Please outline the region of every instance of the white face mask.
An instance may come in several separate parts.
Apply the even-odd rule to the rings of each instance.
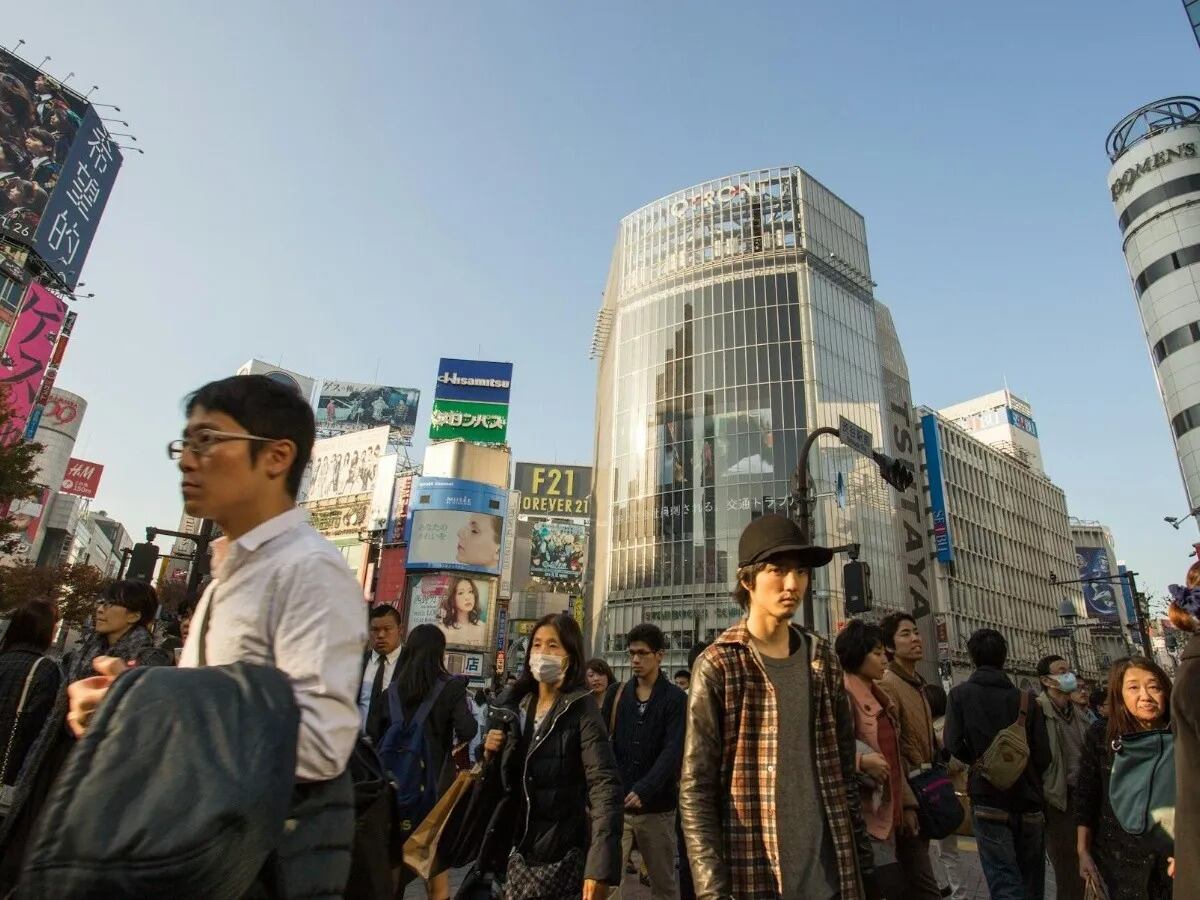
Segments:
[[[561,657],[542,653],[531,653],[529,659],[529,663],[532,675],[539,682],[550,684],[556,683],[562,679],[564,674]]]

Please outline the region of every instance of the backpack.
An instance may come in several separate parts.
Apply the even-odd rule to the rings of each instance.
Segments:
[[[237,663],[211,668],[135,667],[116,678],[82,738],[72,749],[37,822],[17,896],[23,898],[139,897],[178,900],[236,900],[249,890],[283,834],[292,799],[300,715],[288,677],[273,667]]]
[[[439,678],[410,721],[405,721],[397,683],[393,682],[387,689],[390,723],[380,743],[379,756],[385,768],[394,778],[398,828],[400,845],[436,805],[438,781],[444,760],[434,760],[424,728],[432,707],[449,679]]]
[[[1030,693],[1021,690],[1018,718],[1014,723],[998,732],[976,764],[975,770],[992,785],[1001,790],[1007,790],[1013,786],[1025,771],[1029,761],[1030,752],[1026,724]]]

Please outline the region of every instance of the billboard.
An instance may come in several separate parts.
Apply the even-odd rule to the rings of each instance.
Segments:
[[[577,581],[581,579],[586,552],[587,528],[583,525],[543,521],[532,525],[531,536],[530,576],[553,580],[566,580]]]
[[[488,649],[491,618],[495,597],[495,579],[468,575],[443,573],[426,575],[410,579],[408,631],[422,624],[434,624],[446,634],[447,644],[452,647],[465,647],[482,651]]]
[[[311,402],[315,383],[312,378],[257,359],[251,359],[237,370],[236,375],[264,375],[276,382],[292,388],[298,392],[307,402]]]
[[[300,502],[310,503],[373,493],[380,459],[385,454],[388,440],[388,428],[379,428],[315,441],[307,482],[301,489]]]
[[[1112,577],[1107,550],[1102,547],[1076,547],[1076,554],[1080,579],[1085,579],[1082,587],[1087,617],[1116,620],[1118,616],[1116,593],[1114,584],[1107,581],[1085,581],[1094,578],[1106,579]]]
[[[67,314],[66,303],[37,283],[31,283],[0,360],[0,388],[7,388],[9,403],[15,413],[7,434],[0,434],[0,444],[11,443],[22,435],[27,419],[37,403],[44,374],[52,355]]]
[[[98,113],[82,98],[6,50],[0,49],[0,158],[0,171],[4,176],[0,191],[0,231],[33,249],[73,290],[122,162],[121,153],[104,126]]]
[[[459,439],[482,444],[503,444],[506,439],[508,419],[508,405],[501,404],[435,399],[432,410],[429,438],[434,441]]]
[[[393,494],[396,483],[396,474],[400,457],[396,454],[385,454],[379,458],[374,488],[368,514],[368,531],[386,531],[390,524],[393,506]]]
[[[381,548],[376,572],[376,579],[374,600],[376,604],[388,603],[399,608],[403,607],[406,578],[406,549],[399,546]]]
[[[59,491],[65,494],[91,499],[96,497],[99,485],[104,469],[103,465],[71,457],[69,461]]]
[[[952,538],[945,498],[945,490],[942,471],[942,457],[936,416],[930,414],[922,417],[921,421],[930,492],[930,498],[936,559],[945,563],[954,562]]]
[[[514,489],[521,492],[520,513],[527,514],[586,517],[590,514],[589,498],[592,481],[592,468],[583,466],[531,463],[517,463],[515,467]]]
[[[407,536],[409,569],[449,569],[499,575],[504,522],[509,492],[495,486],[457,479],[421,477],[413,480]]]
[[[509,402],[513,367],[511,363],[442,358],[439,363],[435,399],[453,400],[507,405]]]
[[[324,434],[345,433],[386,426],[397,433],[402,443],[410,444],[414,434],[420,394],[418,389],[340,381],[324,381],[319,389],[316,404],[317,430]]]

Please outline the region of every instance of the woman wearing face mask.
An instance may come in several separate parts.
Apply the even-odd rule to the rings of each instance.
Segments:
[[[1090,727],[1085,741],[1076,798],[1077,848],[1081,878],[1100,882],[1107,889],[1109,900],[1170,900],[1172,893],[1167,857],[1157,852],[1140,838],[1129,834],[1122,829],[1111,806],[1109,792],[1113,758],[1112,743],[1123,734],[1169,728],[1171,684],[1167,675],[1156,663],[1144,657],[1134,657],[1116,662],[1111,671],[1108,690],[1111,715],[1107,722],[1098,722]]]
[[[485,851],[482,868],[503,874],[507,900],[605,899],[609,885],[620,884],[620,848],[623,823],[621,779],[600,713],[586,685],[582,633],[572,616],[556,613],[536,622],[522,676],[498,704],[511,712],[512,727],[490,730],[484,743],[491,776],[511,786],[512,813],[493,817],[509,829]]]

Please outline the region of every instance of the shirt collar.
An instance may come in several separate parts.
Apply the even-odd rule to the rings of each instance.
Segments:
[[[223,537],[212,541],[213,566],[218,578],[225,578],[242,557],[253,553],[272,540],[306,523],[308,519],[307,513],[298,507],[294,507],[255,527],[232,543]]]
[[[392,652],[385,657],[385,661],[387,665],[391,665],[395,663],[402,650],[402,646],[398,645]]]

